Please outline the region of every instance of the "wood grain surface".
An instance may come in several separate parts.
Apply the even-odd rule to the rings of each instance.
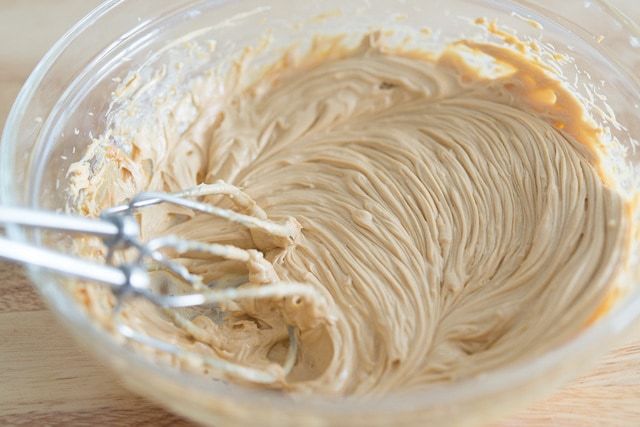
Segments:
[[[107,370],[78,348],[41,301],[20,268],[0,262],[0,425],[116,425],[120,426],[139,425],[191,425],[185,421],[125,390]],[[628,342],[609,354],[585,376],[571,383],[551,397],[501,424],[511,426],[576,425],[605,425],[640,426],[640,327],[628,336]],[[7,113],[19,89],[33,67],[49,46],[75,21],[100,2],[96,0],[0,0],[0,128],[4,125]]]

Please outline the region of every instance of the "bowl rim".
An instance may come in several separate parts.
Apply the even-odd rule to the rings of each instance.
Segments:
[[[342,414],[370,411],[396,412],[444,405],[498,392],[513,388],[519,384],[526,384],[543,373],[551,370],[572,354],[578,354],[584,351],[604,353],[609,347],[601,344],[614,338],[631,325],[640,315],[640,288],[633,290],[619,306],[607,313],[593,325],[585,329],[575,338],[535,358],[493,370],[481,375],[447,384],[435,385],[423,390],[414,390],[409,393],[391,393],[382,397],[363,400],[313,396],[293,399],[275,392],[270,394],[269,404],[275,403],[285,409],[299,408],[302,402],[309,409]],[[208,397],[223,396],[249,401],[256,397],[265,398],[265,390],[258,390],[230,383],[222,387],[220,382],[210,380],[198,375],[165,368],[118,344],[109,333],[88,320],[87,316],[63,291],[56,289],[59,285],[49,276],[35,268],[29,267],[28,272],[33,284],[44,297],[47,304],[54,312],[82,341],[98,342],[102,348],[94,350],[123,360],[140,371],[149,373],[167,381],[205,393]],[[17,125],[48,71],[65,50],[83,31],[123,2],[123,0],[106,0],[76,23],[51,47],[38,63],[21,88],[7,117],[0,141],[0,171],[7,171],[0,175],[0,204],[13,205],[17,204],[16,189],[19,184],[11,173],[16,151]],[[9,237],[21,242],[28,242],[27,237],[19,227],[7,225],[6,230]],[[532,10],[538,9],[527,0],[514,0]]]

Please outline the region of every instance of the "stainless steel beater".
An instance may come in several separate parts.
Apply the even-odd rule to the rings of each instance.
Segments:
[[[101,238],[107,250],[106,264],[99,263],[0,237],[0,258],[40,267],[72,277],[101,283],[111,288],[117,299],[113,312],[117,332],[125,338],[183,358],[216,368],[227,374],[257,383],[271,383],[277,380],[274,374],[230,361],[193,352],[135,330],[121,321],[120,315],[123,301],[127,298],[141,297],[164,309],[178,323],[189,322],[171,309],[197,306],[246,299],[298,297],[317,299],[322,297],[311,285],[294,282],[276,282],[254,287],[232,287],[216,288],[215,284],[203,284],[200,277],[190,273],[185,266],[168,258],[161,250],[170,249],[177,253],[198,252],[246,263],[252,258],[252,252],[235,246],[186,240],[171,236],[158,237],[145,242],[141,242],[139,226],[134,216],[135,210],[162,203],[169,203],[219,217],[280,239],[292,239],[298,230],[292,222],[283,224],[190,199],[204,196],[219,195],[230,197],[236,205],[246,208],[256,204],[236,186],[221,182],[206,184],[176,193],[147,192],[138,194],[127,203],[105,210],[98,219],[20,208],[0,206],[0,224],[11,224],[78,234],[92,235]],[[190,293],[175,295],[165,293],[154,287],[148,272],[148,261],[160,264],[192,289]],[[288,325],[289,347],[282,369],[287,375],[296,363],[298,348],[297,330],[293,325]],[[116,251],[134,251],[133,261],[116,265],[113,261]],[[247,281],[247,277],[241,277],[234,285],[241,285]]]

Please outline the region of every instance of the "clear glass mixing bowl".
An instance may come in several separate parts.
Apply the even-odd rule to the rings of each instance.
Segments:
[[[209,27],[199,38],[219,41],[214,60],[223,62],[244,45],[255,44],[268,28],[275,43],[283,46],[314,34],[357,33],[376,27],[403,29],[429,27],[434,33],[424,43],[453,38],[479,36],[483,30],[468,19],[483,16],[497,19],[523,36],[533,37],[576,59],[562,70],[569,82],[579,73],[579,83],[586,79],[604,95],[623,127],[611,129],[627,150],[618,150],[619,161],[635,166],[640,164],[631,135],[640,135],[639,84],[632,71],[640,58],[634,24],[608,6],[597,2],[454,0],[390,0],[373,2],[366,0],[309,2],[244,0],[240,1],[210,0],[113,0],[105,2],[71,29],[43,58],[18,96],[3,133],[0,156],[0,197],[3,204],[59,209],[65,205],[66,168],[81,156],[92,135],[97,135],[105,129],[105,115],[118,80],[134,67],[154,67],[168,60],[168,43],[186,33]],[[369,400],[298,397],[293,399],[275,392],[261,391],[189,375],[153,364],[116,343],[110,335],[91,322],[52,275],[31,269],[31,278],[49,305],[82,342],[110,366],[129,388],[187,417],[207,424],[226,425],[260,423],[264,425],[370,425],[434,423],[447,425],[484,423],[515,411],[574,376],[619,338],[640,313],[640,294],[637,289],[638,263],[630,263],[623,280],[629,291],[609,312],[575,339],[531,361],[460,382]],[[39,235],[27,235],[12,226],[6,231],[16,240],[39,242]],[[624,190],[635,193],[637,181],[633,175],[622,183]],[[544,26],[544,31],[522,18],[533,18]]]

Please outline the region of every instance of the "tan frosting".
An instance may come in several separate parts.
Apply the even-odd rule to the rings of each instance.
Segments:
[[[284,58],[249,88],[211,76],[189,98],[191,117],[185,127],[178,108],[151,128],[117,127],[92,146],[84,161],[71,167],[73,206],[91,215],[144,189],[173,191],[222,180],[242,188],[252,198],[237,209],[302,229],[286,241],[272,241],[267,236],[185,208],[153,207],[139,214],[144,238],[167,234],[200,241],[231,244],[252,250],[251,261],[241,262],[184,254],[178,259],[205,282],[250,273],[251,287],[280,280],[308,283],[324,298],[294,297],[233,303],[223,306],[230,314],[221,324],[201,315],[187,326],[139,301],[123,312],[127,323],[189,349],[277,373],[287,347],[287,324],[296,326],[300,337],[300,353],[292,373],[270,387],[327,394],[375,394],[464,378],[532,357],[576,335],[603,302],[625,253],[629,222],[625,201],[598,177],[599,131],[585,118],[578,101],[539,65],[508,49],[465,41],[451,46],[440,56],[386,49],[375,34],[352,50],[333,44],[317,44],[303,59]],[[112,298],[99,288],[82,289],[83,301],[96,316],[106,316]],[[505,71],[487,78],[459,52],[489,54]],[[226,207],[235,206],[228,198],[209,198],[210,202]],[[129,152],[113,145],[114,134],[131,147]],[[215,369],[203,369],[204,374],[219,376]],[[188,368],[189,363],[172,359],[172,363]]]

